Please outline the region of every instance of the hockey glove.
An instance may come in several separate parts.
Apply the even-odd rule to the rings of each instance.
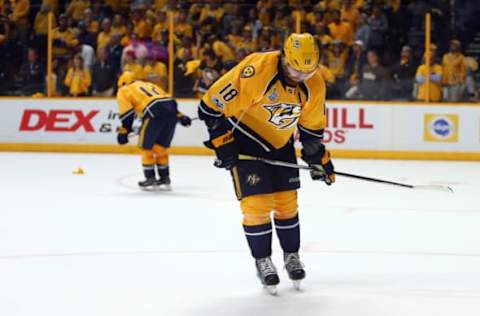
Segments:
[[[187,127],[191,126],[191,118],[183,114],[179,113],[178,112],[177,117],[179,122],[182,126]]]
[[[302,155],[302,159],[309,164],[309,165],[315,169],[310,171],[311,178],[314,180],[319,180],[324,181],[328,186],[335,182],[335,176],[333,163],[331,161],[331,155],[329,151],[325,149],[325,146],[319,142],[313,141],[303,143]]]
[[[238,150],[236,145],[234,142],[234,137],[232,131],[227,131],[227,132],[211,140],[204,143],[207,147],[214,150],[217,158],[213,166],[220,168],[224,168],[230,170],[237,164],[238,158]]]
[[[128,135],[129,131],[124,127],[119,127],[117,131],[117,141],[119,145],[123,145],[128,143]]]

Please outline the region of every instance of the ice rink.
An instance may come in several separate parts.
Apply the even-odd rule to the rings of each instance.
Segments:
[[[274,257],[281,279],[278,296],[274,297],[264,293],[256,276],[241,225],[241,216],[228,172],[212,167],[213,157],[172,156],[171,163],[173,192],[141,192],[135,183],[142,178],[138,156],[130,155],[0,153],[0,316],[77,316],[264,315],[322,315],[415,316],[480,315],[480,163],[426,162],[357,160],[334,160],[337,170],[415,184],[442,184],[452,186],[456,194],[403,189],[341,178],[331,187],[311,181],[307,173],[302,174],[302,188],[299,196],[302,233],[302,256],[307,272],[302,292],[295,291],[281,267],[281,253],[275,240]],[[79,166],[85,170],[85,175],[75,175],[71,172]]]

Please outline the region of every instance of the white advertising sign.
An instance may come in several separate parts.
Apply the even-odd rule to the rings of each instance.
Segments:
[[[480,153],[480,106],[464,105],[439,105],[403,104],[385,104],[362,102],[330,102],[327,107],[327,128],[325,132],[325,142],[330,149],[379,151],[452,152],[467,152]],[[2,118],[0,126],[0,144],[70,144],[93,145],[116,145],[116,129],[120,123],[117,112],[117,106],[114,99],[31,99],[25,98],[11,99],[0,99]],[[172,146],[190,146],[203,147],[202,142],[208,138],[205,125],[196,120],[189,129],[178,125]],[[179,100],[179,110],[192,117],[197,117],[197,100]]]

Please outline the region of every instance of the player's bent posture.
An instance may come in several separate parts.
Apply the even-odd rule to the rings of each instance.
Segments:
[[[191,126],[191,119],[187,116],[182,114],[178,111],[176,101],[160,88],[152,83],[138,80],[135,80],[135,75],[131,72],[124,72],[120,77],[118,81],[118,87],[117,100],[119,108],[119,113],[122,126],[118,129],[117,140],[120,145],[128,143],[128,136],[131,131],[135,116],[142,117],[142,124],[140,130],[138,144],[141,150],[142,157],[143,171],[146,179],[137,184],[143,188],[150,188],[156,186],[161,186],[170,187],[169,163],[168,149],[173,138],[177,122],[186,127]],[[155,168],[158,174],[158,179],[156,178]]]
[[[334,167],[330,159],[330,154],[321,142],[326,124],[325,97],[325,83],[318,67],[319,57],[319,47],[311,34],[291,34],[285,42],[282,52],[278,51],[251,54],[212,85],[202,99],[199,106],[199,117],[207,124],[210,140],[205,144],[216,151],[216,166],[230,170],[243,215],[244,231],[252,254],[255,259],[258,276],[271,293],[276,293],[276,286],[279,282],[277,271],[271,260],[271,250],[272,228],[274,226],[284,253],[284,264],[289,277],[297,287],[306,275],[298,253],[300,246],[300,231],[297,207],[297,190],[300,186],[298,170],[270,165],[257,161],[240,160],[239,154],[255,156],[296,163],[293,135],[296,128],[298,128],[302,145],[302,159],[317,169],[310,174],[314,180],[324,180],[328,185],[335,181]],[[272,210],[274,225],[270,222]]]

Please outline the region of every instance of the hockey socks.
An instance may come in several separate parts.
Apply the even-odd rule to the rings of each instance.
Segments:
[[[276,232],[280,242],[280,244],[284,252],[289,253],[295,253],[299,251],[300,245],[300,230],[298,214],[296,216],[290,219],[275,219],[275,224]]]
[[[271,255],[272,227],[271,222],[266,224],[249,226],[245,225],[243,227],[253,257],[258,259],[268,257]]]

